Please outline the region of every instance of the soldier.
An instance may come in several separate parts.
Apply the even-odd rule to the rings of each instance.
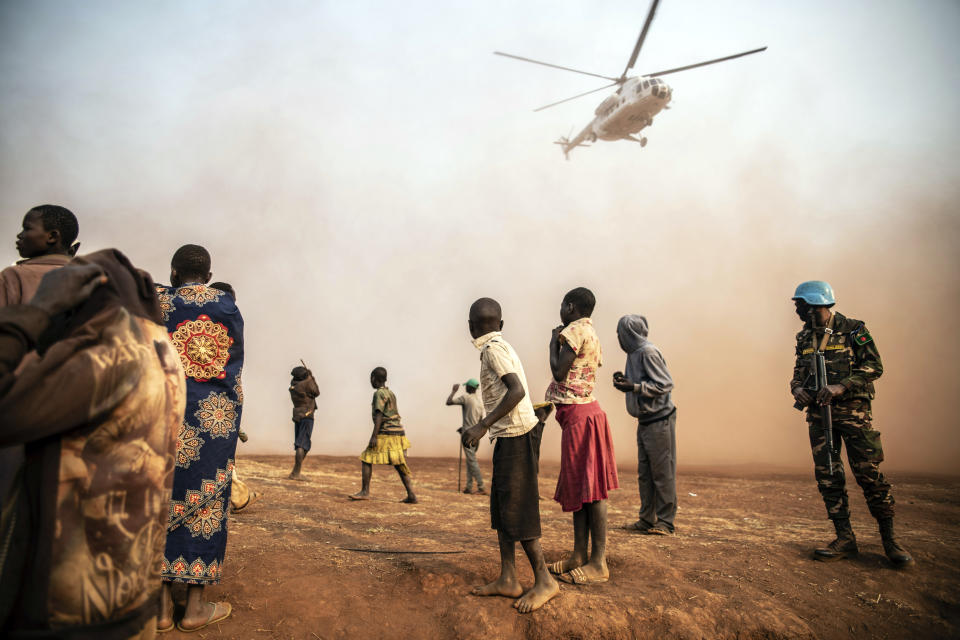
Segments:
[[[879,434],[872,426],[871,400],[875,397],[874,382],[884,370],[876,344],[863,322],[829,310],[835,303],[833,290],[827,282],[807,281],[798,286],[793,297],[798,315],[805,323],[796,337],[796,362],[790,386],[797,409],[807,408],[807,419],[818,487],[836,531],[837,538],[824,547],[815,550],[814,558],[824,561],[832,561],[858,554],[858,548],[849,520],[848,498],[845,486],[843,465],[839,458],[839,444],[846,443],[848,461],[858,484],[862,487],[871,514],[877,519],[886,555],[896,567],[913,564],[912,556],[895,540],[893,528],[894,502],[890,485],[878,468],[884,457]],[[809,384],[815,374],[813,353],[823,352],[826,364],[826,385],[818,392],[814,393]],[[833,441],[828,449],[820,407],[829,404],[832,409]],[[828,454],[832,456],[832,465],[828,463]]]

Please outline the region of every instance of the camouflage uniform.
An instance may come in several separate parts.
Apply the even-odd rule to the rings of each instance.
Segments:
[[[833,474],[828,470],[826,440],[819,406],[812,404],[807,407],[807,420],[818,488],[826,506],[828,518],[835,520],[850,519],[843,466],[839,456],[840,443],[846,443],[848,461],[858,484],[862,487],[871,514],[878,519],[893,517],[894,503],[890,485],[878,468],[884,458],[879,432],[872,427],[871,400],[876,396],[873,383],[884,372],[876,344],[862,322],[835,312],[832,321],[832,333],[823,349],[827,373],[827,384],[842,384],[847,390],[832,402],[833,435],[834,439]],[[790,389],[811,386],[814,347],[820,347],[824,333],[822,329],[814,330],[808,322],[796,337],[796,361]]]

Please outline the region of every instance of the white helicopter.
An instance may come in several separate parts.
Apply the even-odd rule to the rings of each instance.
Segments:
[[[599,139],[610,141],[625,139],[640,143],[641,147],[646,146],[647,138],[642,136],[638,138],[633,135],[652,124],[654,115],[667,108],[672,96],[672,89],[659,78],[665,75],[721,62],[764,51],[766,46],[737,54],[635,77],[627,78],[627,73],[633,68],[652,22],[659,0],[653,0],[649,12],[634,49],[622,74],[618,77],[611,77],[570,68],[497,51],[494,54],[559,69],[610,80],[611,84],[534,109],[539,111],[618,85],[616,92],[604,100],[595,110],[595,118],[579,133],[572,139],[563,136],[554,143],[561,145],[565,157],[569,158],[568,153],[578,146],[590,146],[586,142],[594,142]]]

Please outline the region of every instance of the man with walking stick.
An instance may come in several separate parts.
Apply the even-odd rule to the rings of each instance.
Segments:
[[[472,378],[463,384],[463,391],[460,390],[461,384],[454,384],[445,405],[460,405],[462,412],[462,426],[457,430],[459,434],[472,427],[482,420],[485,414],[482,400],[477,391],[479,383],[476,379]],[[467,461],[467,475],[466,486],[462,491],[467,494],[486,494],[483,484],[483,480],[476,455],[479,443],[473,447],[461,446],[461,456],[465,456]],[[458,493],[460,490],[460,462],[458,462]],[[472,487],[476,481],[476,490]]]

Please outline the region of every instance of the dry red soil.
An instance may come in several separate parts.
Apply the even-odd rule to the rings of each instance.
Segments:
[[[490,529],[487,497],[456,493],[457,461],[445,458],[411,458],[419,505],[400,504],[404,492],[392,467],[375,467],[370,502],[351,502],[345,497],[359,489],[359,463],[356,459],[308,455],[302,482],[286,479],[293,458],[240,456],[239,475],[265,497],[243,513],[231,516],[223,584],[207,589],[208,596],[233,603],[232,617],[189,636],[207,638],[273,639],[401,638],[405,639],[598,638],[960,638],[960,479],[894,475],[898,534],[917,562],[910,570],[896,570],[888,563],[858,487],[851,482],[852,519],[862,552],[856,559],[832,563],[811,561],[811,549],[833,537],[811,475],[726,469],[680,469],[677,535],[669,538],[638,535],[614,528],[637,518],[636,477],[628,467],[621,467],[621,486],[610,498],[609,583],[585,587],[562,585],[558,596],[535,613],[520,615],[506,598],[469,596],[471,586],[494,579],[499,567],[495,533]],[[547,462],[541,469],[543,544],[548,562],[561,558],[572,544],[572,519],[551,500],[559,466]],[[517,549],[522,583],[532,585],[530,567]],[[350,549],[389,550],[396,553],[372,553]],[[456,552],[416,554],[399,551]],[[489,461],[481,465],[489,478]]]

